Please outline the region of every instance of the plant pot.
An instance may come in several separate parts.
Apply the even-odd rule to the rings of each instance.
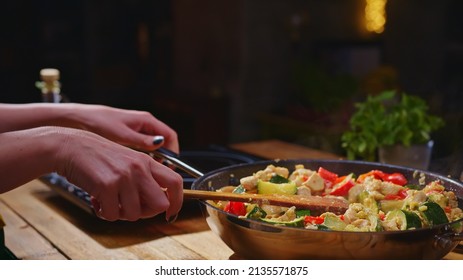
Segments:
[[[426,170],[429,168],[431,158],[432,150],[434,142],[430,140],[428,143],[420,145],[412,145],[408,147],[401,145],[388,146],[380,147],[378,150],[378,156],[381,163],[391,164],[415,168],[417,169]]]

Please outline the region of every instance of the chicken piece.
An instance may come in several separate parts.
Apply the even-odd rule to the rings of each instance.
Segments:
[[[385,197],[384,196],[381,192],[382,185],[382,181],[380,180],[375,179],[373,176],[369,176],[365,178],[363,184],[365,186],[365,190],[368,192],[371,197],[377,201],[382,199]]]
[[[277,206],[265,204],[264,204],[262,205],[261,206],[262,210],[264,210],[267,214],[266,218],[273,218],[278,217],[284,213],[288,210],[288,207]]]
[[[384,195],[395,195],[401,191],[406,189],[405,188],[399,185],[389,182],[382,181],[380,187],[380,193]]]
[[[399,226],[396,220],[392,219],[388,220],[385,220],[381,221],[381,225],[382,225],[384,230],[389,231],[396,231],[400,230]]]
[[[288,222],[293,220],[296,219],[296,211],[295,213],[296,208],[294,207],[295,206],[291,207],[280,216],[275,220],[277,220],[283,222]]]
[[[452,208],[458,208],[458,201],[456,196],[454,192],[450,191],[445,191],[444,194],[448,199],[448,206],[450,206]]]
[[[386,195],[395,195],[399,193],[400,191],[405,190],[405,188],[399,185],[390,182],[386,182],[381,180],[376,179],[372,176],[369,176],[364,179],[364,184],[365,188],[369,193],[375,200],[379,200],[383,199]]]
[[[312,191],[317,192],[323,191],[325,186],[324,183],[325,182],[323,178],[315,172],[314,172],[306,181],[301,184],[304,186],[305,186],[309,187]]]
[[[423,192],[425,193],[436,192],[441,192],[445,190],[444,186],[442,186],[438,181],[434,181],[430,183],[423,188]]]
[[[266,181],[268,181],[276,174],[285,178],[287,178],[289,174],[289,170],[287,168],[281,167],[276,167],[273,165],[268,165],[264,170],[260,170],[250,176],[244,177],[240,179],[240,183],[247,191],[251,191],[256,189],[257,188],[257,184],[259,180]]]
[[[261,170],[255,173],[254,176],[261,180],[265,181],[269,181],[274,175],[278,175],[284,177],[284,178],[288,178],[289,174],[289,170],[287,168],[281,167],[276,167],[273,165],[269,165],[263,170]]]
[[[274,169],[274,173],[285,178],[288,178],[289,174],[289,170],[287,168],[281,167],[277,167]]]
[[[352,203],[347,210],[344,215],[344,220],[348,225],[345,230],[352,231],[367,231],[372,232],[377,231],[382,226],[378,225],[379,221],[377,214],[369,208],[360,203]]]
[[[312,170],[308,169],[307,169],[302,165],[296,165],[296,168],[289,177],[291,181],[295,182],[296,186],[305,186],[309,188],[310,188],[311,192],[320,192],[324,190],[325,186],[324,179],[318,175],[318,173]]]
[[[315,173],[315,172],[309,169],[307,169],[302,165],[296,165],[295,169],[291,174],[289,177],[289,180],[293,181],[296,185],[297,186],[301,186],[311,175]]]
[[[361,231],[365,231],[369,229],[371,224],[370,225],[370,221],[367,219],[358,219],[354,221],[351,224],[356,227],[360,229]]]
[[[365,190],[365,186],[362,184],[357,184],[349,190],[348,195],[348,199],[349,203],[351,203],[358,202],[358,198],[361,193]]]
[[[448,216],[449,221],[455,221],[463,218],[463,211],[459,208],[452,208],[450,211],[450,213],[447,213],[447,218]]]
[[[423,191],[419,190],[408,190],[407,192],[407,196],[404,201],[404,207],[407,206],[411,210],[416,210],[421,204],[427,200],[427,196],[426,195]]]
[[[344,221],[349,224],[360,218],[364,218],[367,216],[365,215],[360,215],[360,217],[359,218],[359,213],[364,210],[364,206],[360,203],[354,203],[350,204],[344,215]]]
[[[410,201],[418,203],[422,203],[426,201],[427,197],[423,191],[413,190],[408,190],[407,193],[407,200]]]
[[[252,175],[250,176],[244,177],[240,179],[240,183],[246,190],[247,191],[255,190],[257,188],[257,184],[259,179],[256,176]]]
[[[312,196],[311,189],[309,187],[305,186],[299,186],[301,187],[297,187],[297,192],[296,194],[300,196],[306,196],[304,197]]]

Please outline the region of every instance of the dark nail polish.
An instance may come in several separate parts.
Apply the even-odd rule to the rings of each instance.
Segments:
[[[174,223],[176,220],[178,216],[178,214],[177,214],[175,215],[174,215],[168,218],[167,221],[169,223]]]
[[[154,136],[152,144],[153,143],[155,145],[161,144],[164,140],[164,137],[162,136]]]

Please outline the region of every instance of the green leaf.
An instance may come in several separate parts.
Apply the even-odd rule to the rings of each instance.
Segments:
[[[352,115],[349,122],[350,129],[341,136],[342,147],[346,150],[348,159],[353,159],[360,158],[368,160],[375,160],[377,149],[383,146],[401,144],[406,146],[425,143],[430,140],[431,133],[444,125],[443,119],[437,116],[431,115],[428,111],[428,107],[424,100],[417,96],[409,95],[401,92],[400,97],[394,90],[388,90],[381,93],[375,96],[367,96],[366,100],[355,104],[356,111]]]
[[[269,181],[272,183],[279,184],[285,183],[289,183],[290,182],[289,179],[286,178],[277,174],[276,174],[272,176]]]

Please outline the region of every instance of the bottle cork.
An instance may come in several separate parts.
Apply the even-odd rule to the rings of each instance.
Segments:
[[[60,73],[58,69],[50,68],[45,68],[40,70],[40,74],[41,80],[47,83],[51,83],[60,79]]]
[[[60,94],[61,90],[61,85],[59,81],[60,77],[60,70],[53,68],[45,68],[40,70],[40,75],[41,81],[36,82],[36,87],[40,89],[42,93],[42,101],[45,102],[59,103],[63,100]]]

